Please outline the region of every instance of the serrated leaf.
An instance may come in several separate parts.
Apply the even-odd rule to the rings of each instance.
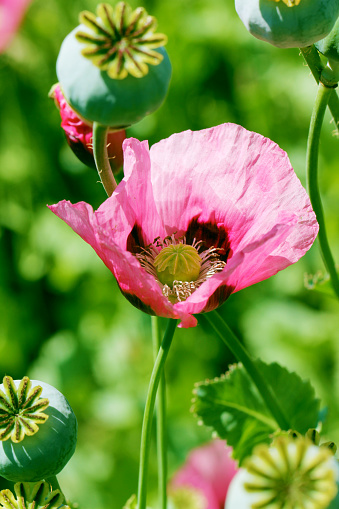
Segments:
[[[260,443],[270,443],[272,434],[278,429],[278,425],[270,413],[256,387],[250,378],[243,366],[239,364],[231,367],[230,371],[221,378],[199,384],[194,391],[195,397],[193,404],[193,410],[202,420],[205,425],[210,427],[233,448],[233,455],[241,464],[245,458],[251,454],[254,447]],[[291,429],[303,434],[310,428],[316,426],[319,409],[319,400],[315,398],[314,390],[308,381],[304,381],[295,373],[289,371],[276,363],[268,364],[256,359],[256,366],[272,389],[282,408]]]

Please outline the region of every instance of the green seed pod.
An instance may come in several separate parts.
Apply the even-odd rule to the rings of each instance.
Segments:
[[[315,45],[319,52],[326,56],[329,60],[334,62],[339,63],[339,18],[338,18],[333,28],[329,34],[323,39],[317,42]]]
[[[59,473],[67,463],[73,454],[75,449],[77,436],[77,423],[76,418],[66,398],[55,388],[45,383],[34,380],[30,381],[28,377],[14,381],[10,376],[5,376],[0,387],[0,475],[13,482],[33,482],[52,477]]]
[[[282,48],[304,47],[308,46],[325,37],[330,32],[333,27],[335,22],[339,15],[339,0],[235,0],[235,6],[238,14],[248,31],[257,38],[270,43],[275,46]]]
[[[80,15],[81,24],[66,37],[62,44],[57,62],[57,73],[62,91],[67,101],[76,112],[87,121],[96,122],[111,128],[123,128],[140,120],[146,115],[156,110],[162,104],[167,92],[171,76],[171,65],[167,54],[163,46],[168,38],[162,34],[155,34],[156,20],[147,14],[143,8],[139,8],[134,11],[124,2],[119,2],[114,9],[109,4],[100,4],[97,9],[97,16],[86,11]]]

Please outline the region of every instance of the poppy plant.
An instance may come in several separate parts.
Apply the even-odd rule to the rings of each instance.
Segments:
[[[231,294],[267,278],[297,261],[311,246],[318,232],[318,225],[307,194],[296,176],[286,153],[269,139],[233,124],[225,124],[197,132],[187,131],[174,135],[148,148],[148,142],[129,139],[124,141],[124,178],[112,195],[94,212],[89,204],[82,202],[74,204],[64,200],[49,208],[72,227],[84,240],[90,244],[114,275],[122,292],[132,304],[150,314],[179,319],[182,327],[191,327],[198,324],[194,314],[211,311],[221,305]]]

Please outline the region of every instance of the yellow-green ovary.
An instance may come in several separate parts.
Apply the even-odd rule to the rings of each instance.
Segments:
[[[199,276],[201,265],[201,259],[196,248],[192,246],[183,244],[172,244],[162,249],[155,259],[154,264],[159,281],[163,284],[172,287],[174,281],[181,281],[185,282],[196,281]]]

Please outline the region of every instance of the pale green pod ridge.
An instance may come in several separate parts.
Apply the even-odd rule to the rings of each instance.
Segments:
[[[49,417],[39,427],[35,434],[26,436],[19,442],[13,442],[10,438],[0,442],[0,476],[14,482],[35,482],[55,476],[62,470],[74,453],[77,439],[77,421],[73,411],[65,397],[55,388],[43,382],[31,380],[32,387],[38,386],[42,387],[41,398],[48,399],[49,404],[43,413]],[[18,390],[21,380],[14,380],[14,385]],[[5,387],[1,383],[0,390],[5,393]]]
[[[257,38],[280,48],[305,47],[310,45],[327,36],[332,29],[339,15],[339,0],[301,0],[298,2],[284,0],[235,0],[235,4],[236,10],[240,18],[249,32]]]

